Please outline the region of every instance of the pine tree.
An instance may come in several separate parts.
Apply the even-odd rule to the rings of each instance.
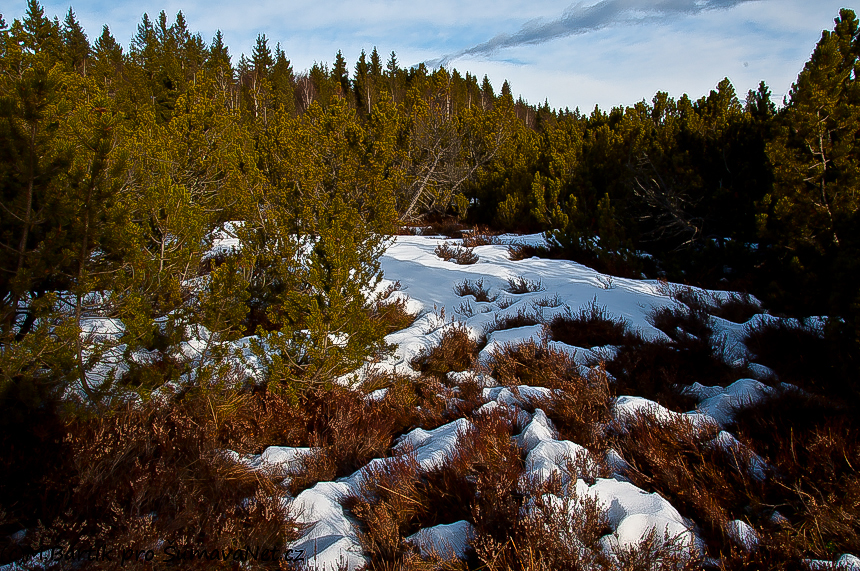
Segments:
[[[116,41],[112,35],[107,25],[104,25],[102,33],[93,45],[93,57],[98,68],[97,74],[103,77],[114,77],[119,71],[122,65],[122,48]]]
[[[356,63],[353,78],[353,82],[356,104],[357,109],[364,114],[369,114],[373,103],[373,86],[371,78],[369,76],[369,67],[366,56],[365,51],[362,49],[359,59]]]
[[[787,247],[809,246],[822,253],[840,245],[845,221],[857,210],[860,203],[860,165],[855,159],[860,150],[860,140],[856,127],[860,119],[860,85],[856,78],[860,48],[857,20],[852,10],[842,9],[833,32],[825,31],[789,94],[789,103],[782,121],[783,126],[767,151],[775,167],[776,178],[774,192],[764,200],[768,210],[761,217],[762,227],[778,235]]]
[[[348,97],[350,93],[350,85],[346,61],[341,51],[339,49],[335,57],[335,61],[331,71],[331,79],[335,86],[336,92],[339,92],[342,97]]]
[[[256,43],[253,49],[251,59],[253,70],[258,80],[266,79],[274,62],[271,50],[268,45],[268,40],[265,34],[259,34],[256,39]]]
[[[295,86],[296,82],[291,64],[285,53],[281,48],[280,43],[277,43],[275,51],[275,61],[272,69],[271,78],[274,104],[278,107],[282,107],[286,112],[292,114],[295,110]]]
[[[87,62],[90,54],[90,47],[87,37],[80,24],[77,20],[71,7],[70,7],[65,18],[62,31],[62,35],[64,47],[64,59],[69,66],[83,74],[86,75]]]
[[[856,127],[860,122],[860,24],[852,10],[842,9],[832,32],[825,31],[789,94],[787,106],[777,118],[778,128],[766,151],[774,167],[774,190],[762,199],[759,224],[763,237],[773,241],[793,270],[791,281],[795,295],[808,302],[817,303],[818,310],[845,317],[852,326],[860,344],[860,269],[854,262],[860,254],[856,237],[860,207],[860,133]],[[822,299],[829,299],[830,307],[822,307]]]
[[[390,172],[390,146],[372,142],[352,108],[340,97],[324,109],[315,102],[302,117],[294,118],[280,112],[272,121],[263,142],[268,187],[260,198],[266,216],[255,218],[248,240],[258,264],[257,281],[252,286],[252,305],[263,306],[273,327],[264,337],[271,352],[259,354],[269,362],[269,386],[295,392],[310,384],[327,383],[359,366],[369,354],[382,347],[383,328],[370,319],[370,293],[380,277],[379,258],[394,221]]]
[[[387,80],[387,84],[389,92],[393,101],[400,102],[403,100],[403,87],[401,84],[401,72],[395,52],[392,51],[386,64],[384,75]]]
[[[484,75],[482,82],[481,89],[481,103],[483,108],[487,109],[493,105],[495,98],[492,85],[487,75]]]
[[[33,53],[43,53],[53,60],[59,59],[62,41],[58,24],[48,19],[44,14],[43,7],[35,0],[28,0],[26,13],[22,23],[24,32],[23,45]]]

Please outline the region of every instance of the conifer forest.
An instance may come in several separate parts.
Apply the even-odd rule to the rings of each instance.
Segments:
[[[775,105],[768,84],[739,95],[727,77],[698,99],[661,92],[630,107],[560,110],[514,98],[512,86],[445,67],[403,66],[395,52],[362,51],[353,64],[340,52],[306,70],[295,70],[278,42],[261,33],[253,46],[235,46],[192,32],[182,13],[143,17],[131,42],[123,47],[107,26],[88,38],[71,7],[63,17],[47,15],[37,0],[28,0],[24,19],[0,22],[0,569],[410,569],[860,569],[860,78],[860,19],[844,8],[818,42],[783,102]],[[616,515],[626,485],[659,503],[660,511]],[[343,526],[324,535],[320,523],[336,516]],[[424,462],[430,445],[446,460]]]

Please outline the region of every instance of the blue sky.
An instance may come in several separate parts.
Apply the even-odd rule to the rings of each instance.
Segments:
[[[362,48],[369,53],[375,45],[386,58],[393,49],[404,66],[420,62],[443,63],[482,76],[487,73],[497,90],[507,78],[516,94],[535,104],[547,99],[552,107],[591,110],[596,103],[603,109],[650,99],[658,89],[677,97],[686,92],[694,99],[709,92],[724,76],[732,81],[741,97],[765,79],[778,101],[787,93],[824,29],[831,29],[841,7],[854,7],[834,0],[591,0],[572,4],[565,0],[487,0],[473,1],[435,0],[422,4],[397,0],[371,0],[352,2],[337,0],[228,2],[224,0],[81,0],[71,6],[93,41],[107,22],[118,41],[126,47],[145,11],[153,18],[163,9],[171,19],[182,9],[191,31],[200,32],[207,44],[220,27],[235,61],[242,52],[249,54],[257,34],[266,33],[273,47],[279,40],[297,72],[308,68],[316,61],[331,62],[339,48],[352,67]],[[69,6],[68,2],[44,2],[46,14],[62,18]],[[25,1],[17,0],[13,10],[3,12],[7,22],[23,16]]]

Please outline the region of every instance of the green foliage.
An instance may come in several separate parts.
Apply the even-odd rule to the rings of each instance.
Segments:
[[[727,78],[699,100],[658,92],[650,102],[588,114],[526,104],[505,81],[498,95],[488,79],[451,69],[401,68],[393,51],[384,65],[376,48],[349,64],[343,54],[296,74],[280,45],[261,34],[234,68],[220,31],[208,46],[189,30],[181,11],[174,18],[144,16],[126,53],[106,27],[91,46],[72,10],[51,21],[37,1],[29,0],[25,18],[2,26],[0,49],[0,182],[4,209],[0,213],[0,279],[3,346],[52,341],[76,354],[76,364],[53,368],[65,381],[87,384],[94,361],[113,344],[68,333],[92,318],[121,319],[127,358],[144,348],[177,367],[153,375],[153,387],[183,372],[195,358],[227,365],[230,341],[244,334],[264,334],[281,359],[271,376],[286,384],[324,382],[353,368],[380,346],[381,332],[370,317],[380,254],[396,222],[456,216],[465,222],[491,224],[500,229],[548,232],[549,255],[572,257],[608,272],[638,277],[645,266],[633,251],[648,250],[655,269],[674,279],[751,288],[776,306],[798,312],[820,298],[819,310],[845,317],[845,330],[860,330],[859,315],[855,144],[857,23],[852,12],[843,10],[833,32],[826,32],[791,92],[788,106],[777,113],[764,82],[741,103]],[[207,257],[214,230],[234,219],[244,247],[232,254]],[[201,358],[182,355],[178,347],[198,328],[211,332]]]
[[[812,296],[831,302],[819,305],[819,310],[850,317],[855,324],[860,322],[857,306],[859,272],[852,262],[858,255],[856,236],[858,209],[860,205],[860,168],[856,159],[860,146],[856,126],[860,118],[860,84],[856,78],[860,57],[858,21],[853,11],[842,9],[832,32],[825,30],[812,55],[791,90],[787,107],[779,115],[775,135],[767,148],[768,156],[774,167],[775,187],[762,199],[758,221],[762,235],[774,243],[781,258],[791,269],[790,279],[797,281],[805,290],[793,294],[794,299]]]
[[[253,219],[254,230],[247,240],[257,262],[251,303],[264,307],[272,328],[263,338],[268,349],[274,351],[269,364],[269,378],[292,392],[300,385],[327,383],[359,366],[369,354],[382,348],[384,325],[371,320],[372,292],[381,277],[379,259],[395,220],[392,181],[385,175],[391,164],[391,148],[384,136],[385,124],[366,130],[342,98],[325,109],[314,104],[304,118],[296,119],[279,113],[264,136],[266,174],[270,187],[259,197],[261,217]]]

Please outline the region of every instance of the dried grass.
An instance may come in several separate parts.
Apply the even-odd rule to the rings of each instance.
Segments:
[[[750,458],[743,450],[727,450],[710,443],[719,430],[715,427],[701,427],[684,418],[658,419],[648,414],[639,414],[627,420],[624,431],[611,437],[612,447],[618,450],[631,467],[625,475],[636,485],[646,490],[658,492],[685,516],[695,520],[699,524],[704,538],[714,550],[728,553],[729,546],[723,530],[727,521],[743,516],[749,504],[761,503],[765,488],[751,473],[748,467]]]
[[[297,536],[299,530],[280,501],[285,491],[275,479],[230,461],[223,455],[218,433],[219,422],[245,405],[243,399],[234,395],[187,395],[186,401],[169,406],[151,402],[141,406],[127,405],[97,419],[74,421],[67,426],[65,441],[74,472],[64,486],[57,516],[30,530],[25,539],[31,545],[84,545],[137,546],[139,550],[156,549],[159,541],[173,541],[178,546],[211,549],[242,548],[246,545],[277,548]],[[88,569],[113,569],[117,562],[89,561]],[[187,562],[185,568],[203,569],[205,561]],[[260,568],[263,564],[251,562],[248,568]]]
[[[496,315],[493,321],[487,324],[484,329],[483,334],[486,338],[493,332],[521,327],[537,325],[542,323],[542,317],[536,313],[530,312],[524,308],[522,308],[512,315],[508,314],[503,316]]]
[[[629,331],[627,323],[622,319],[612,317],[605,308],[598,305],[595,299],[588,304],[584,306],[575,314],[568,307],[565,313],[558,314],[547,324],[547,330],[550,338],[556,341],[560,341],[572,346],[586,348],[609,345],[622,345],[637,342],[638,338]]]
[[[437,246],[435,250],[435,254],[446,261],[454,261],[460,265],[469,265],[477,263],[479,257],[473,252],[473,248],[466,248],[459,246],[454,246],[446,242]]]
[[[540,279],[536,281],[528,279],[522,276],[508,278],[508,286],[506,289],[509,293],[516,294],[521,294],[538,292],[546,290]]]
[[[521,384],[533,386],[545,387],[553,389],[562,388],[573,379],[579,377],[578,367],[569,354],[554,349],[545,343],[538,343],[532,340],[513,345],[507,344],[496,350],[489,365],[491,374],[501,385],[512,386]]]
[[[466,370],[476,365],[476,358],[479,347],[479,343],[471,337],[469,330],[464,324],[459,323],[447,328],[443,333],[439,345],[429,348],[422,349],[410,362],[411,367],[418,371],[435,377],[444,383],[448,372]]]
[[[463,296],[472,295],[477,302],[492,302],[496,300],[499,295],[490,295],[489,289],[485,286],[483,278],[473,281],[467,279],[462,283],[454,285],[454,291],[456,295],[463,297]]]

